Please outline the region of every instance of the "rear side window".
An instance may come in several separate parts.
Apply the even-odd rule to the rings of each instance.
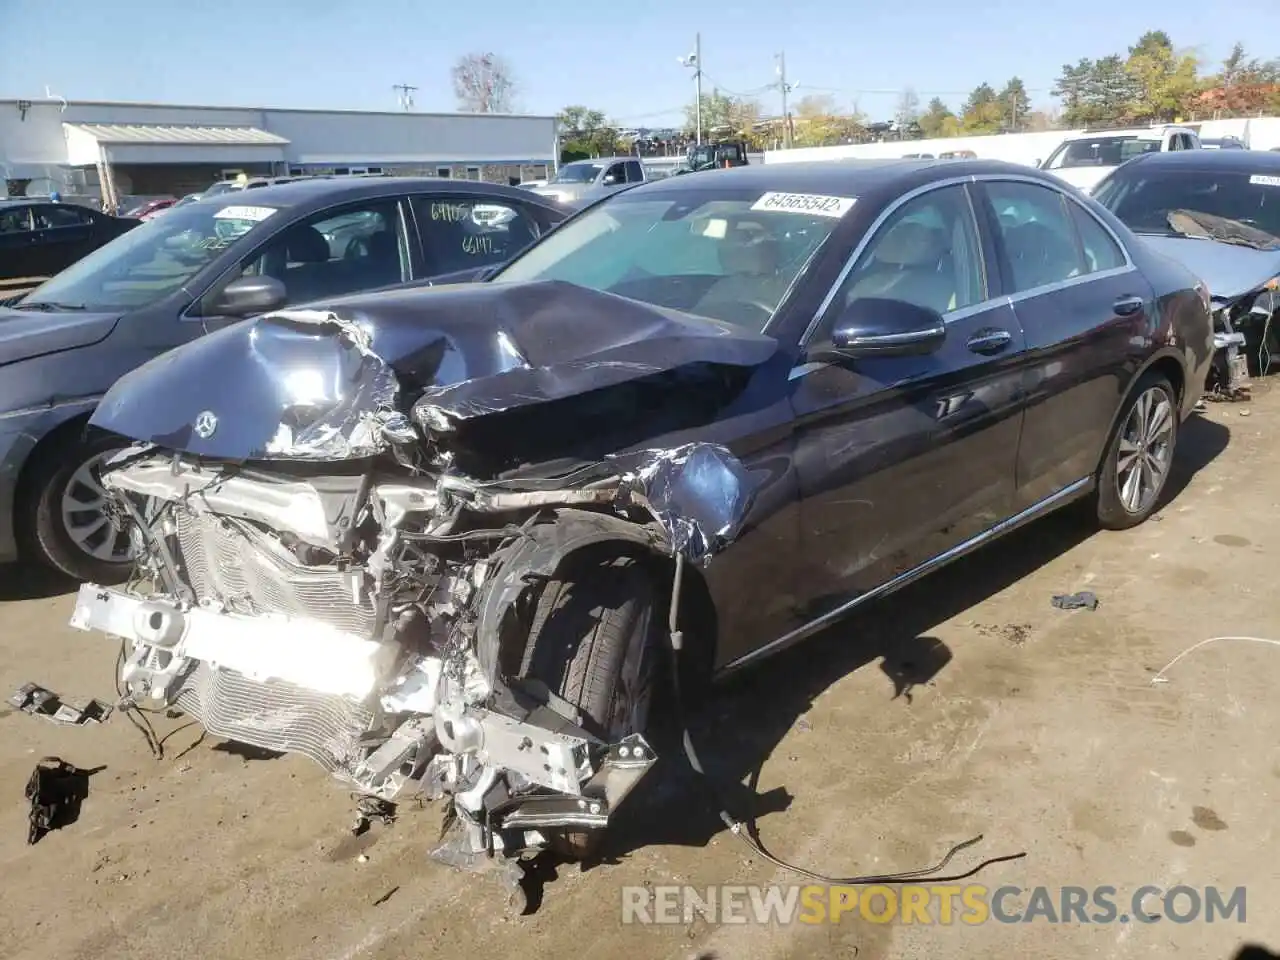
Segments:
[[[644,173],[641,165],[639,161],[628,161],[626,165],[627,182],[644,182]]]
[[[48,205],[35,208],[36,229],[82,226],[92,223],[91,216],[88,211],[78,207]]]
[[[1068,202],[1068,206],[1076,223],[1086,263],[1087,271],[1091,273],[1124,267],[1126,263],[1124,253],[1097,219],[1075,203]]]
[[[995,213],[1005,255],[1011,271],[1015,292],[1024,292],[1077,277],[1085,272],[1076,241],[1076,230],[1066,209],[1063,195],[1050,188],[1028,183],[992,181],[986,184],[986,191]]]
[[[426,261],[426,274],[432,276],[503,263],[538,237],[537,222],[521,205],[488,198],[483,200],[447,195],[422,195],[411,198]]]
[[[11,207],[0,207],[0,233],[5,234],[30,232],[32,228],[31,213],[31,208],[26,206],[13,206]]]

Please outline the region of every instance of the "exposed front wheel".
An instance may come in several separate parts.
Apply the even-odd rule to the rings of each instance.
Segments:
[[[583,711],[585,725],[599,737],[614,742],[629,734],[642,732],[648,720],[656,656],[656,598],[654,585],[647,570],[633,557],[590,553],[571,559],[559,578],[546,584],[535,613],[522,666],[522,675],[543,681],[551,690]],[[602,839],[602,831],[574,831],[552,836],[552,849],[575,860],[590,858]]]
[[[1104,528],[1116,530],[1130,528],[1143,522],[1154,512],[1171,470],[1179,428],[1179,416],[1177,398],[1168,378],[1151,372],[1140,379],[1127,402],[1110,443],[1099,475],[1097,509],[1099,522]]]
[[[121,440],[107,435],[84,437],[78,433],[40,454],[26,479],[18,505],[18,522],[27,555],[77,580],[115,583],[127,576],[132,561],[128,532],[113,525],[106,510],[107,494],[101,483],[101,469],[106,460],[125,446]]]

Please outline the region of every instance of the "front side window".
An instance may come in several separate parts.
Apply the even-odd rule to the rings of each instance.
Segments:
[[[1272,246],[1271,242],[1280,243],[1280,164],[1272,174],[1193,169],[1143,171],[1141,165],[1135,168],[1118,171],[1100,188],[1096,199],[1135,233],[1171,236],[1193,233],[1222,238],[1245,245]],[[1196,229],[1197,223],[1203,227],[1203,232]]]
[[[1085,272],[1077,244],[1075,230],[1061,193],[1050,188],[1028,183],[994,180],[985,185],[988,197],[996,215],[1004,251],[1011,269],[1015,292],[1023,292],[1076,277]]]
[[[1146,153],[1161,151],[1161,141],[1157,139],[1140,139],[1136,136],[1103,136],[1094,138],[1084,138],[1066,141],[1051,154],[1043,167],[1050,170],[1097,166],[1118,166],[1133,157]]]
[[[424,252],[427,275],[433,276],[487,266],[505,261],[531,243],[538,235],[536,221],[518,205],[488,199],[481,201],[460,196],[440,195],[424,195],[411,198]]]
[[[888,299],[909,302],[944,315],[986,300],[984,273],[975,219],[964,186],[951,186],[928,192],[903,204],[877,231],[844,282],[822,327],[827,336],[837,317],[854,301],[866,298]]]
[[[557,184],[589,184],[595,181],[603,167],[602,163],[580,161],[567,164],[561,168],[556,175],[550,182]]]
[[[272,276],[284,285],[289,305],[354,293],[402,282],[409,278],[408,251],[400,221],[398,203],[394,200],[380,199],[359,205],[321,212],[289,227],[251,254],[237,275]]]
[[[621,163],[616,163],[609,168],[605,175],[605,181],[611,184],[620,184],[626,182],[625,164]]]
[[[790,287],[841,220],[799,212],[752,208],[762,196],[758,190],[718,187],[692,194],[685,190],[665,196],[624,191],[557,228],[497,274],[493,282],[556,280],[763,331]]]
[[[29,295],[26,302],[53,302],[104,311],[143,308],[185,287],[197,274],[250,231],[278,214],[278,208],[232,201],[229,197],[226,203],[197,204],[173,210],[124,233],[56,275]]]

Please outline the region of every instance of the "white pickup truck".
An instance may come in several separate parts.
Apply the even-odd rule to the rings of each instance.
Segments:
[[[1174,125],[1162,125],[1144,128],[1094,131],[1070,135],[1039,167],[1088,193],[1114,169],[1131,158],[1145,153],[1178,150],[1201,149],[1198,135],[1190,128]]]

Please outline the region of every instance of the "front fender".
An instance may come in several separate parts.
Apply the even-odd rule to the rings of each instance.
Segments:
[[[15,531],[16,523],[15,502],[20,479],[33,451],[44,438],[63,425],[78,418],[85,417],[95,408],[100,397],[83,397],[50,402],[46,405],[4,412],[0,412],[0,563],[12,562],[19,558]]]

